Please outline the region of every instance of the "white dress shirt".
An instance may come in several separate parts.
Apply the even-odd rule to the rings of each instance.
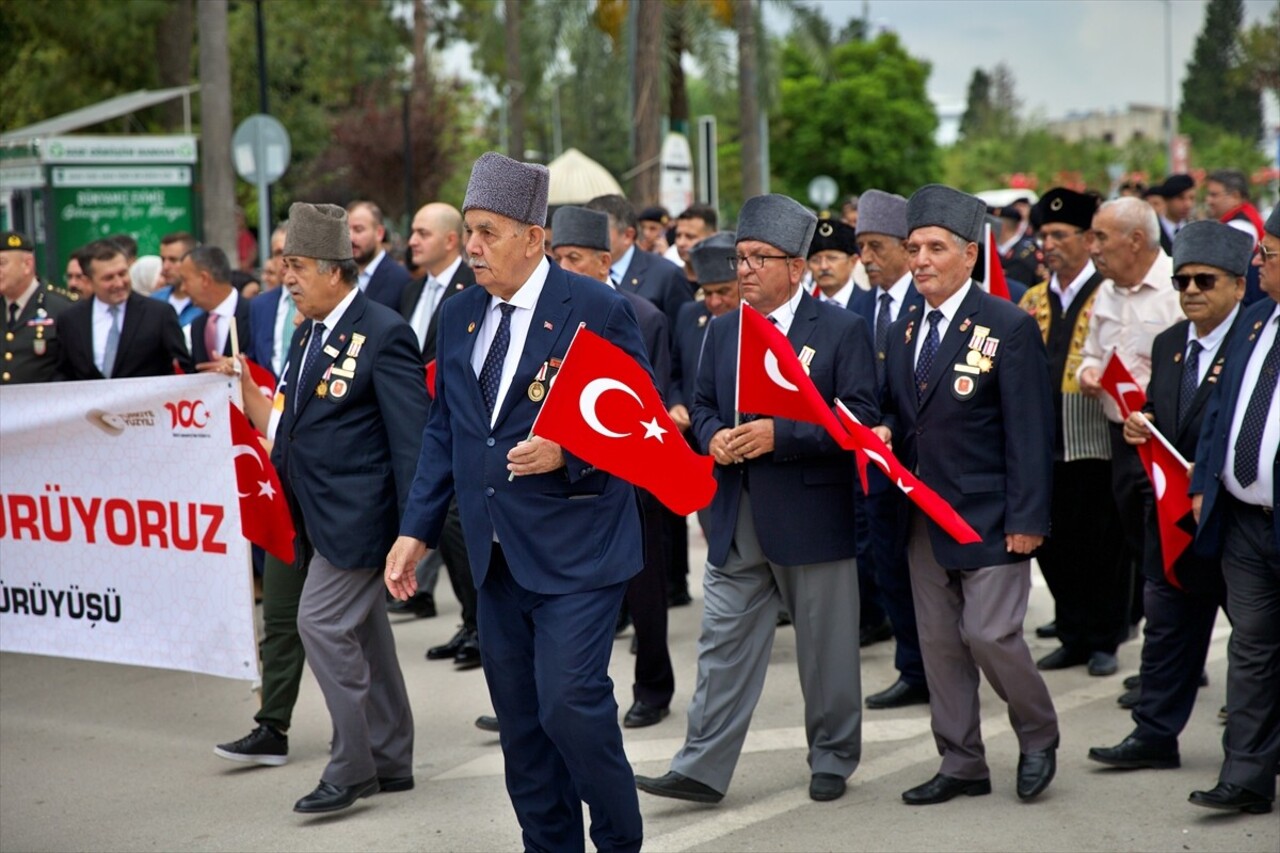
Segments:
[[[831,296],[827,296],[819,290],[819,297],[822,301],[834,304],[841,308],[847,309],[849,300],[855,287],[851,277],[841,289]]]
[[[231,323],[234,319],[236,307],[238,303],[239,292],[233,287],[230,293],[209,315],[207,323],[215,324],[217,347],[215,351],[208,353],[209,358],[213,359],[218,357],[225,351]]]
[[[1240,310],[1238,302],[1230,314],[1222,322],[1206,335],[1202,337],[1198,336],[1194,322],[1188,325],[1187,338],[1183,353],[1185,358],[1189,346],[1192,341],[1198,341],[1201,346],[1198,361],[1197,385],[1203,382],[1205,376],[1217,355],[1222,343],[1236,318]]]
[[[942,317],[937,323],[937,328],[939,340],[939,347],[951,322],[973,285],[973,280],[969,279],[958,291],[944,301],[936,310],[941,311]],[[913,365],[917,364],[925,340],[928,336],[930,324],[928,318],[933,309],[926,302],[925,310],[915,334],[916,346]]]
[[[515,307],[510,318],[510,342],[503,364],[499,386],[491,418],[491,427],[495,423],[511,384],[523,350],[537,302],[545,284],[551,266],[544,255],[534,271],[508,302]],[[475,375],[478,379],[502,317],[499,307],[503,302],[498,296],[492,296],[477,334],[471,357],[471,363]]]
[[[422,347],[425,343],[431,320],[435,313],[447,288],[452,282],[462,262],[461,254],[453,262],[445,268],[439,277],[428,273],[421,293],[410,318],[410,323],[418,338],[419,346]]]
[[[100,372],[106,373],[104,362],[105,349],[112,322],[112,318],[108,310],[110,306],[94,297],[92,321],[94,364]],[[127,298],[118,305],[118,323],[121,334],[123,333],[127,304]]]
[[[910,272],[907,272],[886,291],[875,289],[875,308],[872,325],[873,335],[880,318],[881,304],[880,300],[882,295],[887,292],[890,297],[889,312],[889,322],[891,323],[897,320],[900,316],[902,308],[905,303],[905,299],[912,280]]]
[[[362,293],[367,289],[368,283],[386,254],[385,250],[380,250],[364,269],[358,273],[357,284],[358,288]]]
[[[1078,275],[1064,289],[1056,271],[1051,274],[1049,289],[1058,296],[1062,310],[1065,314],[1068,310],[1085,285],[1096,272],[1096,268],[1092,260],[1088,260]]]
[[[1257,479],[1247,488],[1240,484],[1234,473],[1235,452],[1244,416],[1254,389],[1258,383],[1263,363],[1280,330],[1280,305],[1276,305],[1261,329],[1243,375],[1240,397],[1237,401],[1229,435],[1227,456],[1222,479],[1227,490],[1241,502],[1255,506],[1274,507],[1273,463],[1280,448],[1280,384],[1273,390],[1262,436]],[[1237,333],[1248,334],[1251,330],[1242,329]]]
[[[341,320],[346,311],[354,300],[357,290],[356,288],[352,288],[348,293],[322,321],[325,327],[321,340],[322,344],[326,343],[334,329]]]
[[[797,287],[795,292],[789,300],[781,305],[767,316],[774,321],[777,327],[784,336],[788,334],[798,306],[803,294],[803,288]]]

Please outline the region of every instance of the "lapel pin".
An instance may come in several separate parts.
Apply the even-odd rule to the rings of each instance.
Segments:
[[[1179,352],[1174,354],[1174,363],[1180,363],[1182,359],[1182,354],[1183,353]]]
[[[543,326],[544,329],[549,331],[553,330],[553,324],[549,321],[544,321]]]
[[[469,334],[473,333],[477,325],[473,322],[468,325],[467,329],[467,333]]]
[[[966,318],[959,327],[959,331],[962,333],[967,331],[971,324],[971,320],[968,318]]]

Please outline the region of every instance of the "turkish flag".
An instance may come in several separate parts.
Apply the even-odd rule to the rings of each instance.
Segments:
[[[977,533],[945,499],[913,475],[892,453],[874,431],[857,420],[842,401],[836,400],[837,413],[846,433],[845,448],[854,451],[860,475],[866,488],[866,468],[868,460],[873,461],[898,488],[930,518],[960,544],[973,544],[983,541]]]
[[[985,280],[990,294],[1011,301],[1011,296],[1004,273],[993,229],[988,224],[986,227],[987,243],[985,255],[986,263],[986,273]]]
[[[244,360],[248,367],[252,379],[265,398],[269,400],[274,398],[276,383],[275,377],[267,369],[246,357]]]
[[[622,349],[586,329],[578,330],[531,431],[551,441],[593,465],[647,491],[678,515],[686,515],[706,507],[714,496],[717,484],[712,473],[714,462],[711,457],[698,455],[690,448],[670,418],[649,373]]]
[[[1131,412],[1140,411],[1146,402],[1145,392],[1130,373],[1119,356],[1113,352],[1105,365],[1099,381],[1104,390],[1116,401],[1122,418],[1127,419]]]
[[[1183,589],[1174,572],[1174,564],[1193,540],[1194,523],[1189,492],[1190,485],[1186,461],[1182,459],[1152,427],[1153,437],[1136,449],[1153,487],[1165,579],[1176,588]]]
[[[258,434],[243,413],[234,404],[230,404],[231,434],[234,449],[237,489],[239,495],[242,531],[244,537],[289,565],[293,563],[295,530],[278,476],[258,438]],[[248,463],[248,458],[253,458],[256,462]]]
[[[431,399],[434,399],[436,395],[436,373],[437,367],[435,358],[425,365],[425,377],[426,389]]]
[[[844,443],[846,432],[805,371],[790,342],[778,328],[757,311],[744,303],[741,312],[738,371],[738,411],[780,417],[824,426],[837,443]]]

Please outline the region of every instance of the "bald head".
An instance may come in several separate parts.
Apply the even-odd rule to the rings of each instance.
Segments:
[[[418,210],[413,219],[411,233],[408,244],[415,265],[424,267],[434,276],[438,276],[459,258],[464,238],[464,225],[462,215],[456,208],[444,203],[429,203]]]

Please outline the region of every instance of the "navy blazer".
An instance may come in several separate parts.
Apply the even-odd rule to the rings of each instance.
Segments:
[[[388,253],[382,258],[365,288],[364,295],[373,302],[382,304],[394,311],[400,310],[403,291],[412,279],[407,269],[395,260]]]
[[[727,559],[735,530],[745,473],[750,480],[752,512],[761,548],[769,561],[781,565],[802,565],[851,558],[856,554],[853,515],[853,456],[839,447],[822,426],[780,418],[774,418],[774,451],[738,465],[715,465],[718,489],[708,511],[708,562],[721,567]],[[867,324],[855,313],[820,303],[804,292],[787,336],[797,354],[807,345],[814,351],[809,376],[824,400],[841,399],[859,419],[868,424],[879,424],[872,345]],[[715,433],[735,425],[738,337],[741,310],[755,310],[741,307],[711,321],[698,372],[697,388],[691,412],[692,430],[704,453]]]
[[[173,375],[175,361],[184,373],[194,372],[194,367],[175,311],[169,303],[131,292],[127,298],[124,318],[112,378]],[[56,318],[57,335],[62,344],[59,350],[59,374],[68,380],[91,380],[104,378],[94,362],[92,318],[95,299],[78,301]]]
[[[947,569],[974,569],[1024,560],[1006,551],[1005,534],[1049,534],[1054,420],[1047,354],[1038,325],[1031,316],[1007,300],[987,294],[975,283],[961,304],[941,340],[922,401],[918,403],[914,377],[916,344],[927,329],[928,308],[902,317],[890,328],[886,367],[885,423],[893,432],[893,451],[903,464],[950,503],[982,538],[981,542],[962,546],[930,520],[927,525],[936,560]],[[999,342],[990,372],[964,373],[969,342],[981,325]],[[966,379],[975,383],[969,394],[962,393]]]
[[[314,323],[306,321],[299,326],[290,344],[284,406],[272,453],[297,529],[298,565],[309,561],[308,545],[340,569],[365,569],[383,566],[396,535],[420,449],[428,405],[417,342],[410,327],[395,312],[358,293],[326,340],[326,345],[301,387],[297,377]],[[328,369],[350,370],[352,376],[329,375],[323,397],[317,391]],[[351,355],[358,334],[365,338]],[[339,381],[349,386],[342,393]]]
[[[560,594],[589,591],[628,580],[641,569],[643,557],[639,507],[635,487],[566,453],[566,466],[550,473],[509,478],[506,456],[513,446],[527,438],[540,407],[526,393],[544,363],[563,357],[580,323],[623,349],[648,370],[649,363],[634,312],[627,301],[608,286],[552,265],[534,311],[526,341],[510,386],[492,428],[471,358],[491,295],[481,287],[465,288],[442,307],[437,348],[437,393],[426,428],[416,474],[400,532],[437,546],[451,497],[456,493],[475,585],[481,588],[488,572],[495,533],[513,577],[522,588],[538,594]]]
[[[652,253],[643,251],[636,246],[630,263],[618,286],[620,291],[632,293],[648,300],[662,310],[668,319],[668,329],[676,328],[681,306],[693,300],[692,289],[682,269],[664,258]]]
[[[474,272],[464,260],[456,271],[452,281],[447,284],[430,317],[426,336],[421,349],[424,364],[435,358],[438,325],[441,308],[447,299],[466,288],[476,283]],[[410,322],[424,289],[425,278],[410,281],[404,288],[398,309],[402,317]]]
[[[682,404],[688,409],[692,408],[697,378],[697,369],[707,332],[708,324],[712,318],[704,302],[696,301],[682,305],[672,336],[671,378],[667,402],[669,407]]]
[[[1226,462],[1229,436],[1237,405],[1248,405],[1248,396],[1253,391],[1242,387],[1245,368],[1256,346],[1259,330],[1268,322],[1276,322],[1272,318],[1277,309],[1276,301],[1266,298],[1244,309],[1237,318],[1231,341],[1224,345],[1226,360],[1223,371],[1209,399],[1204,415],[1190,488],[1191,494],[1203,494],[1203,500],[1196,538],[1196,550],[1204,556],[1221,555],[1224,533],[1220,498],[1223,493],[1221,479]],[[1273,507],[1280,508],[1280,453],[1273,461]],[[1280,517],[1273,512],[1272,519],[1275,541],[1280,547]]]
[[[665,403],[669,395],[671,368],[670,341],[666,316],[655,306],[644,298],[622,291],[621,295],[627,299],[636,315],[650,363],[656,387]]]
[[[250,319],[252,299],[247,299],[238,294],[234,312],[238,337],[242,348],[248,354],[246,347],[252,344],[252,336]],[[204,335],[209,316],[207,312],[202,314],[191,323],[191,346],[192,360],[196,365],[211,360],[204,343]],[[222,355],[232,356],[232,345],[231,336],[228,331]],[[269,358],[266,367],[270,368]]]

